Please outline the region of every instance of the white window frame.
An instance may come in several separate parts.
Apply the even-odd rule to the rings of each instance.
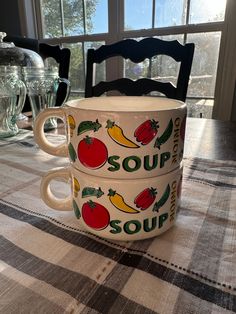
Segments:
[[[39,0],[18,0],[22,30],[22,34],[28,37],[38,38],[42,42],[46,42],[50,44],[75,43],[79,42],[83,43],[87,41],[103,41],[107,44],[126,38],[172,35],[183,34],[183,35],[195,33],[221,31],[221,39],[214,98],[213,114],[212,119],[228,120],[232,120],[236,121],[236,101],[235,97],[236,67],[235,57],[236,55],[236,37],[234,33],[236,25],[236,0],[227,0],[225,16],[225,22],[204,23],[200,24],[168,27],[158,29],[156,28],[144,30],[140,30],[124,31],[124,0],[108,0],[108,11],[112,13],[108,15],[108,33],[104,34],[81,35],[79,36],[54,38],[43,39],[43,26],[40,21],[41,9]],[[116,66],[113,61],[112,68],[110,63],[107,64],[107,79],[110,79],[112,72],[112,78],[122,76],[122,66],[117,62]],[[191,99],[195,97],[188,97]]]

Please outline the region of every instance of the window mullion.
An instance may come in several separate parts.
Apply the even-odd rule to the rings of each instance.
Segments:
[[[33,0],[31,1],[22,0],[18,0],[19,16],[21,28],[21,32],[22,36],[32,38],[38,38],[43,37],[43,20],[41,12],[41,1],[37,1]]]
[[[189,25],[190,17],[190,9],[191,1],[193,0],[185,0],[185,4],[184,4],[186,8],[186,25]]]
[[[60,7],[61,23],[61,27],[62,37],[66,36],[65,35],[65,31],[64,16],[64,11],[63,0],[60,0]]]
[[[83,61],[83,73],[85,78],[86,76],[86,58],[85,49],[85,45],[83,41],[82,43],[82,47]]]
[[[144,37],[172,35],[195,33],[208,32],[222,31],[224,23],[225,22],[214,22],[210,23],[194,24],[168,27],[150,29],[140,30],[131,30],[125,31],[121,34],[123,38],[134,37]]]
[[[156,0],[153,0],[152,3],[152,28],[155,28],[155,8]]]
[[[155,0],[153,0],[152,3],[152,29],[156,28],[155,27]],[[150,78],[151,78],[152,61],[152,58],[149,58],[149,63],[147,77]]]
[[[186,13],[184,14],[183,15],[183,25],[189,25],[190,17],[190,4],[191,0],[185,0],[184,2],[185,10],[182,11]],[[187,34],[186,32],[182,35],[184,35],[183,40],[184,45],[187,41]]]
[[[42,12],[42,0],[38,1],[33,0],[32,4],[34,8],[34,17],[37,27],[37,34],[39,39],[42,39],[44,36],[44,20]]]
[[[84,30],[84,34],[87,34],[87,13],[85,0],[82,1],[83,11],[83,18]]]
[[[124,13],[122,8],[124,8],[123,2],[125,2],[122,0],[108,0],[108,34],[109,32],[107,39],[106,44],[110,44],[114,42],[118,41],[122,39],[120,36],[122,28],[123,29],[124,29],[123,24],[124,26]],[[113,80],[119,77],[122,77],[123,73],[123,63],[120,59],[120,58],[115,57],[117,58],[108,59],[106,62],[106,79],[109,81]]]

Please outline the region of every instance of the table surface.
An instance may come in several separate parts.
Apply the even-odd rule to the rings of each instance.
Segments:
[[[22,130],[17,136],[0,141],[0,276],[0,313],[8,314],[17,313],[125,313],[154,313],[167,314],[210,313],[227,314],[236,312],[236,153],[236,123],[189,118],[187,122],[183,181],[181,203],[175,225],[169,230],[160,236],[136,242],[131,241],[121,242],[106,240],[93,235],[81,227],[73,212],[61,212],[50,209],[40,198],[40,184],[42,176],[53,167],[65,167],[68,163],[67,158],[59,158],[46,154],[35,145],[32,131]],[[48,134],[49,139],[55,144],[63,140],[63,127]],[[60,196],[63,196],[65,187],[57,183],[55,187]]]
[[[186,142],[184,155],[187,157],[198,157],[212,159],[232,160],[236,160],[236,122],[223,121],[210,119],[190,118],[187,119],[186,136]]]

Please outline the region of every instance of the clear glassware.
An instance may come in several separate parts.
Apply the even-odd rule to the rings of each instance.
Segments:
[[[0,32],[0,65],[4,65],[19,66],[30,66],[41,67],[45,66],[43,60],[39,54],[32,50],[18,47],[12,42],[6,42],[2,40],[8,35],[4,32]]]
[[[21,68],[18,66],[0,66],[0,138],[10,137],[16,135],[19,131],[17,124],[16,125],[17,118],[20,114],[23,108],[25,101],[26,93],[26,89],[25,85],[21,79]]]
[[[68,98],[70,90],[70,82],[66,79],[59,77],[58,73],[58,69],[54,67],[50,68],[41,67],[43,68],[33,67],[23,67],[23,75],[24,81],[26,85],[32,111],[33,123],[36,117],[40,111],[46,108],[53,107],[55,106],[56,102],[57,91],[60,83],[62,82],[67,85],[67,94],[64,101],[65,102]],[[44,126],[45,129],[53,129],[57,127],[56,119],[52,118],[47,120]]]

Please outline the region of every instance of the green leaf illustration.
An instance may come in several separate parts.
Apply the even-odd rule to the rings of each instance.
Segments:
[[[154,211],[158,212],[161,207],[165,204],[169,197],[170,193],[170,185],[168,184],[165,191],[164,192],[160,199],[154,204],[153,211]]]
[[[101,197],[104,193],[101,189],[100,186],[98,189],[90,187],[85,187],[84,189],[83,187],[82,194],[82,198],[93,196],[97,197],[97,198]]]
[[[68,148],[69,154],[71,161],[75,162],[75,161],[77,157],[76,152],[72,144],[70,143],[69,142]]]
[[[77,135],[79,135],[85,132],[90,131],[94,131],[94,132],[98,131],[101,126],[102,126],[98,121],[98,120],[97,118],[95,122],[91,121],[83,121],[79,124],[77,132]]]
[[[73,207],[76,218],[79,219],[81,216],[81,214],[77,204],[75,200],[73,200]]]
[[[160,146],[166,142],[168,140],[172,133],[173,129],[173,122],[171,118],[168,124],[168,125],[165,130],[161,136],[157,138],[154,144],[154,147],[158,147],[156,148],[160,149]]]

